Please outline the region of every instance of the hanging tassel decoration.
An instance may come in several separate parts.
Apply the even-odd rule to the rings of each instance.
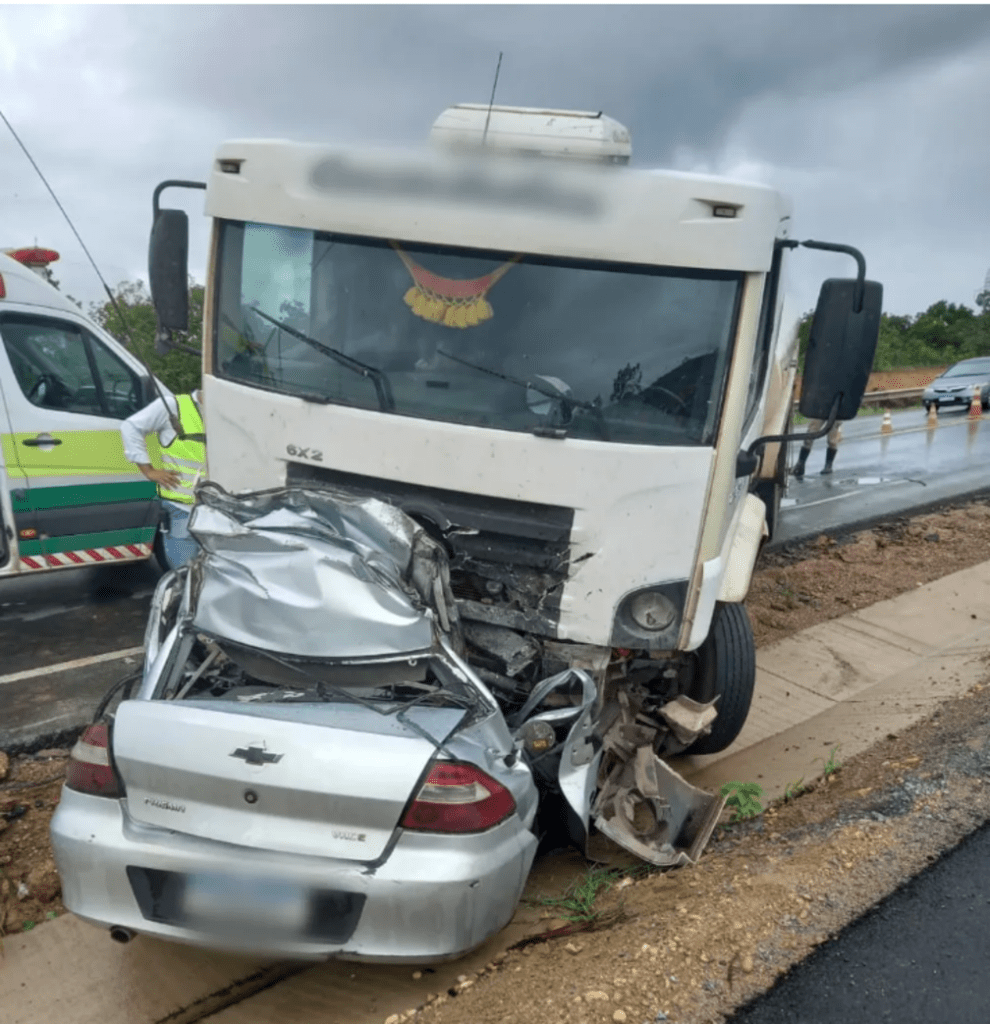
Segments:
[[[517,256],[499,267],[491,273],[477,279],[459,280],[444,278],[434,274],[417,264],[392,240],[391,244],[407,269],[414,283],[405,293],[404,300],[414,314],[425,320],[453,328],[463,329],[475,326],[494,317],[493,310],[486,297],[488,292],[521,257]]]

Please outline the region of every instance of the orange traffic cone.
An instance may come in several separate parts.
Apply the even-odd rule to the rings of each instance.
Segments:
[[[929,427],[938,427],[937,405],[935,403],[931,403],[928,410],[927,425]]]
[[[880,430],[881,434],[889,434],[893,433],[892,419],[890,410],[885,410],[884,412],[882,424]]]
[[[982,418],[981,390],[980,385],[975,385],[968,416],[971,418]]]

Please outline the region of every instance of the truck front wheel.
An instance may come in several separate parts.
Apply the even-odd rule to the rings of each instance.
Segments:
[[[735,603],[728,604],[718,603],[715,609],[709,634],[697,652],[696,675],[688,696],[703,704],[717,698],[718,715],[709,734],[698,739],[686,752],[692,754],[712,754],[726,749],[738,736],[748,716],[754,690],[756,673],[754,639],[749,618],[744,605]]]

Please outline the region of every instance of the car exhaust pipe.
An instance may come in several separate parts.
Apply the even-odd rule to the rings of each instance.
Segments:
[[[131,930],[122,926],[112,926],[110,929],[110,936],[112,940],[118,943],[125,944],[129,943],[134,937],[135,933]]]

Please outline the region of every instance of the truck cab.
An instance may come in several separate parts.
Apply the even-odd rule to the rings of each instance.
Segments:
[[[155,488],[124,456],[118,424],[152,399],[151,382],[142,364],[45,279],[44,269],[60,257],[55,251],[34,246],[0,252],[0,578],[85,565],[145,560],[151,556],[160,511]]]
[[[859,275],[824,283],[804,375],[801,410],[811,418],[852,418],[865,386],[879,322],[880,285],[866,281],[862,257],[848,246],[793,240],[790,202],[768,186],[679,172],[632,169],[629,133],[599,113],[459,105],[444,112],[434,126],[432,151],[406,153],[253,139],[222,144],[204,187],[213,230],[204,336],[204,388],[210,415],[209,477],[233,494],[295,485],[384,500],[412,516],[445,547],[471,665],[511,705],[555,672],[577,667],[594,675],[604,699],[625,693],[624,714],[662,717],[673,701],[695,718],[661,752],[715,753],[733,742],[747,717],[756,676],[752,633],[743,603],[760,546],[771,531],[786,471],[784,437],[793,399],[797,317],[784,306],[786,264],[799,244],[856,255]],[[152,288],[162,329],[184,328],[185,214],[156,207],[151,247]]]

